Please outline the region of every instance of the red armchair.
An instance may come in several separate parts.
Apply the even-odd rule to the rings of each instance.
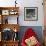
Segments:
[[[30,41],[30,40],[33,39],[32,36],[34,37],[34,40],[36,38],[35,42],[36,41],[36,44],[34,46],[41,46],[40,42],[39,42],[36,37],[37,37],[36,33],[33,30],[32,28],[30,28],[26,30],[24,37],[22,38],[21,46],[33,46],[33,45],[27,45],[29,42],[26,43],[25,41]],[[31,38],[31,39],[30,38]],[[28,39],[28,40],[27,39]],[[30,40],[29,40],[30,39]],[[31,43],[30,43],[31,44]]]

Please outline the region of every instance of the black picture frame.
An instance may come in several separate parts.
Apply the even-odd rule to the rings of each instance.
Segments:
[[[38,7],[24,7],[24,21],[37,21],[38,19]]]

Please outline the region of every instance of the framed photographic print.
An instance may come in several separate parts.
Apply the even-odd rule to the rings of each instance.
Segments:
[[[38,19],[38,8],[36,7],[24,7],[24,20],[27,21],[37,21]]]
[[[2,10],[2,15],[9,15],[9,10]]]

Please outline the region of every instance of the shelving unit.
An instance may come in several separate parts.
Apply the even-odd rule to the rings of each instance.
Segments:
[[[19,40],[16,40],[16,39],[14,40],[14,38],[15,36],[14,37],[12,36],[13,39],[11,39],[7,41],[7,40],[5,40],[3,39],[2,35],[4,35],[3,33],[5,32],[7,33],[6,31],[10,30],[9,32],[12,32],[12,31],[14,32],[14,36],[15,34],[18,35],[16,34],[19,31],[18,17],[19,17],[19,7],[0,7],[0,32],[1,32],[1,38],[0,39],[2,40],[0,41],[0,46],[18,46],[18,42],[19,42]],[[13,18],[13,20],[9,20],[9,17],[15,17],[15,18]],[[12,24],[12,22],[10,23],[9,22],[14,20],[14,23]],[[15,19],[16,18],[16,20]],[[6,29],[8,29],[6,30]],[[11,30],[13,30],[11,31]],[[8,35],[8,34],[7,35]],[[7,39],[8,39],[8,38]]]

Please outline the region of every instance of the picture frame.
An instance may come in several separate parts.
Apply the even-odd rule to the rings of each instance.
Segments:
[[[9,10],[2,10],[2,15],[9,15]]]
[[[9,13],[11,15],[16,15],[18,12],[15,10],[10,10]]]
[[[38,19],[38,7],[24,7],[24,21],[37,21]]]

